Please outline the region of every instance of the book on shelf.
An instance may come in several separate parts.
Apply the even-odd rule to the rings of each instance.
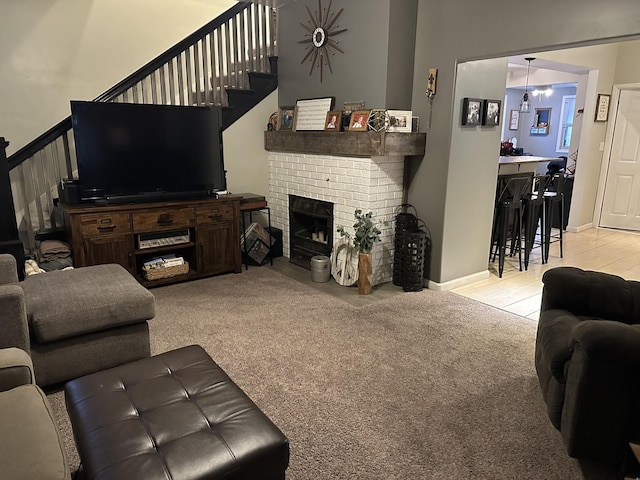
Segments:
[[[185,263],[183,257],[176,257],[175,254],[169,254],[164,256],[152,258],[151,260],[146,261],[143,265],[143,269],[148,271],[149,270],[159,269],[182,265]]]

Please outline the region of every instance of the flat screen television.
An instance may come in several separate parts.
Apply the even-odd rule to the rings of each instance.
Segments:
[[[106,102],[71,101],[72,121],[78,168],[78,188],[81,200],[114,203],[160,200],[171,197],[188,198],[213,195],[217,192],[226,190],[226,180],[223,157],[220,107],[180,106]]]

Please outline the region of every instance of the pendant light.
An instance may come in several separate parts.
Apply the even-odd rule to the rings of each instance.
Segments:
[[[533,57],[525,57],[525,59],[528,63],[527,70],[526,82],[525,91],[521,100],[519,110],[521,112],[526,113],[530,112],[530,103],[528,91],[528,86],[530,66],[531,61],[536,59]]]

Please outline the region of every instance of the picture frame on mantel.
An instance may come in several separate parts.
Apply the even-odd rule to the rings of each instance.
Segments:
[[[324,130],[328,132],[338,132],[341,130],[342,120],[342,110],[335,110],[327,112],[326,117]]]
[[[368,127],[368,121],[370,110],[361,110],[357,111],[353,111],[351,115],[350,123],[349,127],[349,131],[353,132],[354,131],[367,131]]]
[[[412,126],[412,111],[394,110],[388,110],[389,120],[389,132],[411,132]]]
[[[293,130],[295,110],[295,106],[283,106],[279,107],[278,114],[277,126],[277,130],[286,130],[290,131]]]

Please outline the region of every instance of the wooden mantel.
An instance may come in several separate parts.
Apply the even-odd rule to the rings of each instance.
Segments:
[[[378,156],[404,156],[425,155],[426,133],[367,132],[340,132],[306,131],[299,132],[291,131],[266,131],[264,139],[266,151],[305,153],[344,156],[371,157]]]

